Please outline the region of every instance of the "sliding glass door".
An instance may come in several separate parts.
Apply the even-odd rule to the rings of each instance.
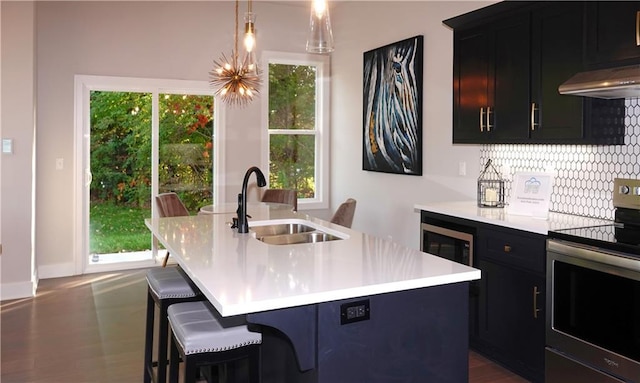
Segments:
[[[158,193],[176,192],[193,215],[201,206],[212,203],[215,189],[214,166],[214,100],[207,83],[81,76],[76,79],[76,105],[77,123],[82,125],[82,139],[76,139],[82,153],[82,173],[77,173],[82,197],[78,230],[83,239],[76,264],[79,273],[151,266],[164,256],[162,249],[155,249],[157,245],[143,221],[155,214],[154,198]]]
[[[151,126],[152,98],[150,93],[106,91],[91,91],[90,96],[90,159],[89,163],[91,178],[89,188],[89,264],[105,264],[127,262],[134,260],[140,261],[151,258],[149,234],[144,224],[144,217],[151,217]]]

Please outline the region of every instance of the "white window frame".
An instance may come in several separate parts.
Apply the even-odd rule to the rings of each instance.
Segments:
[[[82,75],[75,75],[74,124],[74,140],[75,144],[74,159],[74,214],[73,233],[75,269],[76,274],[104,271],[100,265],[91,265],[87,264],[88,246],[88,222],[84,222],[88,216],[89,200],[85,189],[90,181],[89,169],[85,167],[89,159],[90,109],[90,91],[107,91],[151,93],[156,104],[160,94],[177,94],[186,93],[196,95],[209,95],[213,97],[215,92],[206,81],[198,81],[163,79]],[[213,203],[217,204],[226,200],[224,175],[226,172],[224,159],[225,155],[224,145],[225,141],[225,109],[214,99],[214,132],[213,143],[214,147],[213,168],[214,175],[213,196]],[[155,107],[152,116],[152,178],[157,179],[158,157],[157,153],[158,143],[159,117]],[[135,268],[130,264],[123,264],[119,266],[108,266],[110,271],[121,268]],[[154,184],[151,191],[152,197],[158,194],[158,185]],[[155,258],[157,250],[157,240],[154,237],[152,247]],[[152,217],[158,215],[156,204],[152,203]]]
[[[315,135],[315,198],[298,199],[298,210],[329,209],[329,169],[330,117],[330,55],[317,55],[268,51],[263,51],[261,58],[265,80],[263,85],[261,98],[262,118],[261,125],[262,129],[263,155],[261,169],[270,169],[270,134],[298,134],[302,133]],[[314,131],[308,130],[269,130],[269,64],[316,66],[316,91],[315,124]],[[265,174],[268,182],[269,175]]]

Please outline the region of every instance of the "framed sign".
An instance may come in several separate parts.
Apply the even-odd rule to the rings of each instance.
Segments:
[[[363,170],[412,175],[422,175],[422,122],[423,36],[416,36],[411,38],[381,47],[364,53],[363,84]]]
[[[511,195],[508,210],[508,214],[523,215],[546,219],[548,215],[554,175],[551,173],[516,173],[513,179]]]

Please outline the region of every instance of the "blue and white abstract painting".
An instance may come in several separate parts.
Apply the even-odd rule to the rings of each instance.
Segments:
[[[364,53],[363,110],[364,131],[363,140],[363,170],[412,175],[422,175],[422,89],[423,67],[423,36],[417,36],[369,51]]]

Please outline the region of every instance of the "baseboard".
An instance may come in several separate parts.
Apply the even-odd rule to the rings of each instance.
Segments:
[[[107,272],[129,270],[154,267],[158,266],[159,263],[155,262],[152,258],[148,260],[118,263],[102,264],[92,264],[87,266],[84,273],[87,274],[94,273]]]
[[[66,277],[76,275],[76,265],[72,261],[67,263],[56,264],[50,265],[38,265],[38,275],[40,279],[57,278],[62,277]]]
[[[24,282],[4,283],[0,284],[0,300],[4,301],[9,300],[27,298],[31,298],[35,296],[35,294],[37,287],[37,282],[31,281],[26,281]]]

